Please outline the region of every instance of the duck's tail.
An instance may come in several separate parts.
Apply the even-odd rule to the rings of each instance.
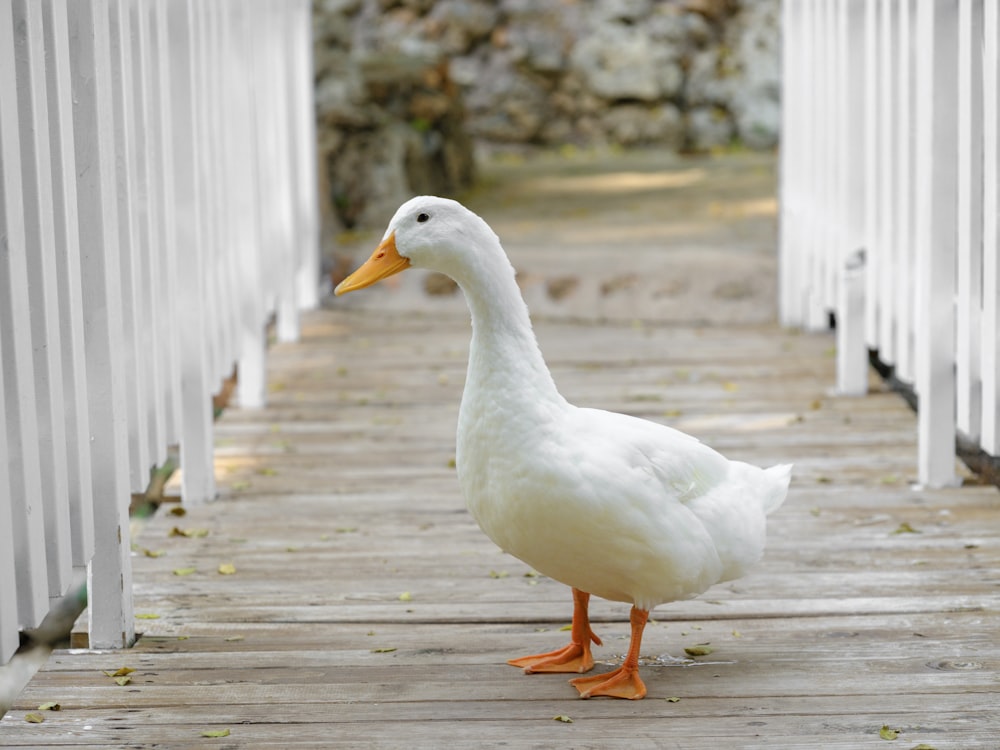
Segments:
[[[779,464],[763,470],[770,480],[770,488],[764,493],[763,504],[765,514],[769,514],[781,506],[787,495],[791,477],[792,464]]]

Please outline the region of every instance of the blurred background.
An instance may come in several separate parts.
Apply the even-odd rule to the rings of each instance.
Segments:
[[[335,231],[382,227],[403,200],[419,193],[454,194],[473,185],[477,163],[507,155],[522,157],[536,152],[655,147],[658,152],[697,153],[739,150],[772,150],[777,143],[779,124],[779,0],[315,0],[313,7],[321,186],[325,226]]]

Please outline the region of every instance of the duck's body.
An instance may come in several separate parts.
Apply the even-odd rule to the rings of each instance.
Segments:
[[[658,604],[695,596],[717,582],[741,576],[764,552],[766,515],[781,504],[788,489],[790,466],[764,469],[727,459],[692,437],[663,425],[616,413],[573,406],[560,395],[542,358],[511,266],[496,236],[480,218],[453,201],[422,196],[403,204],[391,222],[382,244],[366,265],[339,286],[338,293],[365,286],[413,264],[447,273],[462,287],[472,312],[473,336],[457,434],[457,469],[464,497],[480,527],[498,546],[547,576],[573,587],[576,600],[573,641],[567,649],[512,661],[528,671],[585,671],[592,667],[588,641],[600,642],[590,630],[585,611],[589,594],[633,604],[633,646],[622,668],[610,676],[574,680],[583,695],[643,696],[646,691],[637,675],[638,644],[648,611]]]

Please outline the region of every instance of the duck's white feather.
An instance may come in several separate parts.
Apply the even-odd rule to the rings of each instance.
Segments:
[[[767,470],[728,459],[692,437],[663,425],[616,413],[572,406],[558,393],[539,350],[512,269],[493,231],[477,216],[453,201],[421,196],[402,205],[390,225],[399,253],[413,264],[447,273],[461,285],[473,313],[473,338],[458,427],[457,468],[467,506],[486,534],[500,547],[546,575],[585,592],[649,609],[660,603],[692,597],[717,582],[741,576],[764,552],[766,515],[782,504],[789,484],[790,466],[782,465]]]

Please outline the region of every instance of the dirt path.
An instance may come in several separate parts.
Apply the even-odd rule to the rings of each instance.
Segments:
[[[753,154],[687,159],[660,152],[627,152],[567,156],[547,155],[525,160],[494,161],[481,167],[481,185],[460,200],[482,216],[497,231],[521,278],[522,289],[534,316],[596,320],[649,320],[694,323],[768,322],[776,318],[776,240],[775,161],[772,155]],[[465,304],[450,285],[414,272],[372,293],[345,298],[346,304],[393,309],[423,309]],[[337,253],[347,257],[346,265],[359,263],[374,246],[379,233],[351,236]]]

